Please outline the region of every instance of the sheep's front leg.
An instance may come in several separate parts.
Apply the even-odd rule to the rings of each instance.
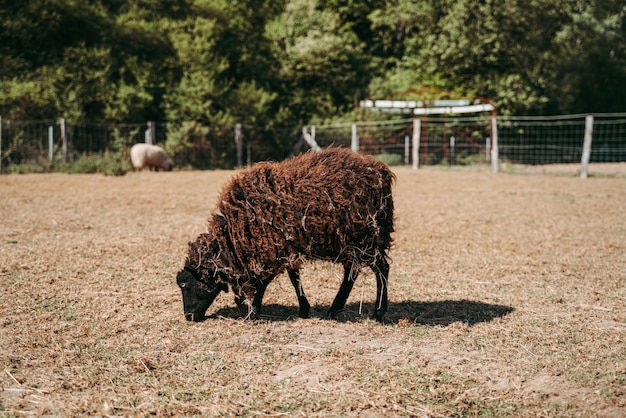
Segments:
[[[310,309],[310,305],[306,296],[304,292],[300,278],[299,270],[295,269],[289,269],[288,272],[289,277],[298,297],[299,309],[299,317],[304,318],[308,318]]]
[[[241,313],[242,314],[246,314],[249,312],[249,308],[247,304],[246,305],[246,300],[245,296],[241,295],[237,295],[239,296],[235,296],[235,302]]]
[[[248,308],[248,313],[245,319],[250,320],[258,319],[260,317],[262,302],[267,286],[272,279],[266,280],[268,281],[259,280],[256,286],[255,296],[252,303]]]

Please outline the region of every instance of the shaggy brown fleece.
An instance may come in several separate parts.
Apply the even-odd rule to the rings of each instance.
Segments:
[[[386,308],[386,291],[388,270],[387,253],[392,241],[393,223],[393,203],[391,189],[395,176],[385,164],[372,157],[360,155],[349,150],[330,148],[317,153],[311,152],[280,163],[262,163],[244,170],[230,180],[219,197],[218,209],[209,220],[208,233],[200,235],[195,242],[190,243],[185,269],[194,273],[199,281],[214,289],[218,283],[226,282],[233,290],[239,301],[252,301],[258,295],[259,287],[263,288],[277,275],[288,269],[291,273],[300,269],[305,260],[325,260],[342,264],[345,269],[344,283],[329,315],[334,316],[343,306],[361,265],[369,265],[376,273],[379,286],[376,317],[381,320]]]

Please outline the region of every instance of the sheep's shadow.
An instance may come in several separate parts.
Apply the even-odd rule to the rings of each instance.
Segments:
[[[489,322],[497,318],[505,316],[514,311],[513,307],[468,300],[443,300],[445,301],[424,302],[408,301],[389,303],[389,308],[384,320],[384,324],[396,324],[400,322],[407,322],[421,325],[444,326],[457,322],[467,324],[471,326],[480,323]],[[275,304],[263,305],[261,319],[271,321],[283,321],[296,319],[298,315],[298,307]],[[374,310],[374,302],[360,304],[356,303],[347,304],[344,310],[338,314],[336,321],[341,322],[353,322],[368,318]],[[241,311],[234,307],[220,309],[208,317],[244,318]],[[310,318],[326,318],[327,306],[318,305],[311,308]]]
[[[407,321],[422,325],[438,325],[445,326],[457,322],[463,323],[471,326],[480,323],[489,322],[497,318],[503,317],[514,311],[514,307],[469,300],[445,300],[441,301],[424,302],[406,301],[390,304],[386,320],[393,324],[402,321]],[[371,308],[373,311],[373,304]]]

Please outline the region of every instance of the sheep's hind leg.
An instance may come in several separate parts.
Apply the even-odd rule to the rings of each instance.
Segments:
[[[289,269],[288,272],[289,277],[298,297],[299,309],[299,317],[304,318],[308,318],[310,309],[310,305],[306,296],[304,292],[300,278],[300,274],[299,270],[295,269]]]
[[[348,263],[344,265],[344,277],[337,294],[327,314],[327,318],[335,318],[338,313],[344,309],[347,300],[350,294],[359,272],[355,267],[353,263]]]
[[[388,293],[387,289],[389,269],[389,264],[384,257],[380,257],[376,262],[372,269],[376,277],[377,287],[376,303],[375,310],[371,318],[382,323],[383,319],[388,307]]]

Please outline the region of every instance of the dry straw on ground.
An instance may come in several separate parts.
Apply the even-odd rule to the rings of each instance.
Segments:
[[[389,316],[384,326],[363,318],[373,309],[374,275],[363,272],[339,321],[322,319],[341,281],[341,271],[329,263],[312,264],[303,271],[303,283],[313,307],[311,320],[297,319],[297,302],[288,279],[281,276],[267,290],[263,320],[243,323],[230,294],[222,295],[210,309],[211,318],[201,323],[186,323],[174,277],[184,260],[187,242],[204,230],[219,189],[233,172],[133,173],[120,178],[95,175],[26,175],[0,176],[0,416],[374,416],[622,416],[626,407],[626,180],[622,177],[593,177],[584,181],[573,176],[502,174],[469,171],[411,170],[401,168],[394,188],[397,220],[391,257]]]

